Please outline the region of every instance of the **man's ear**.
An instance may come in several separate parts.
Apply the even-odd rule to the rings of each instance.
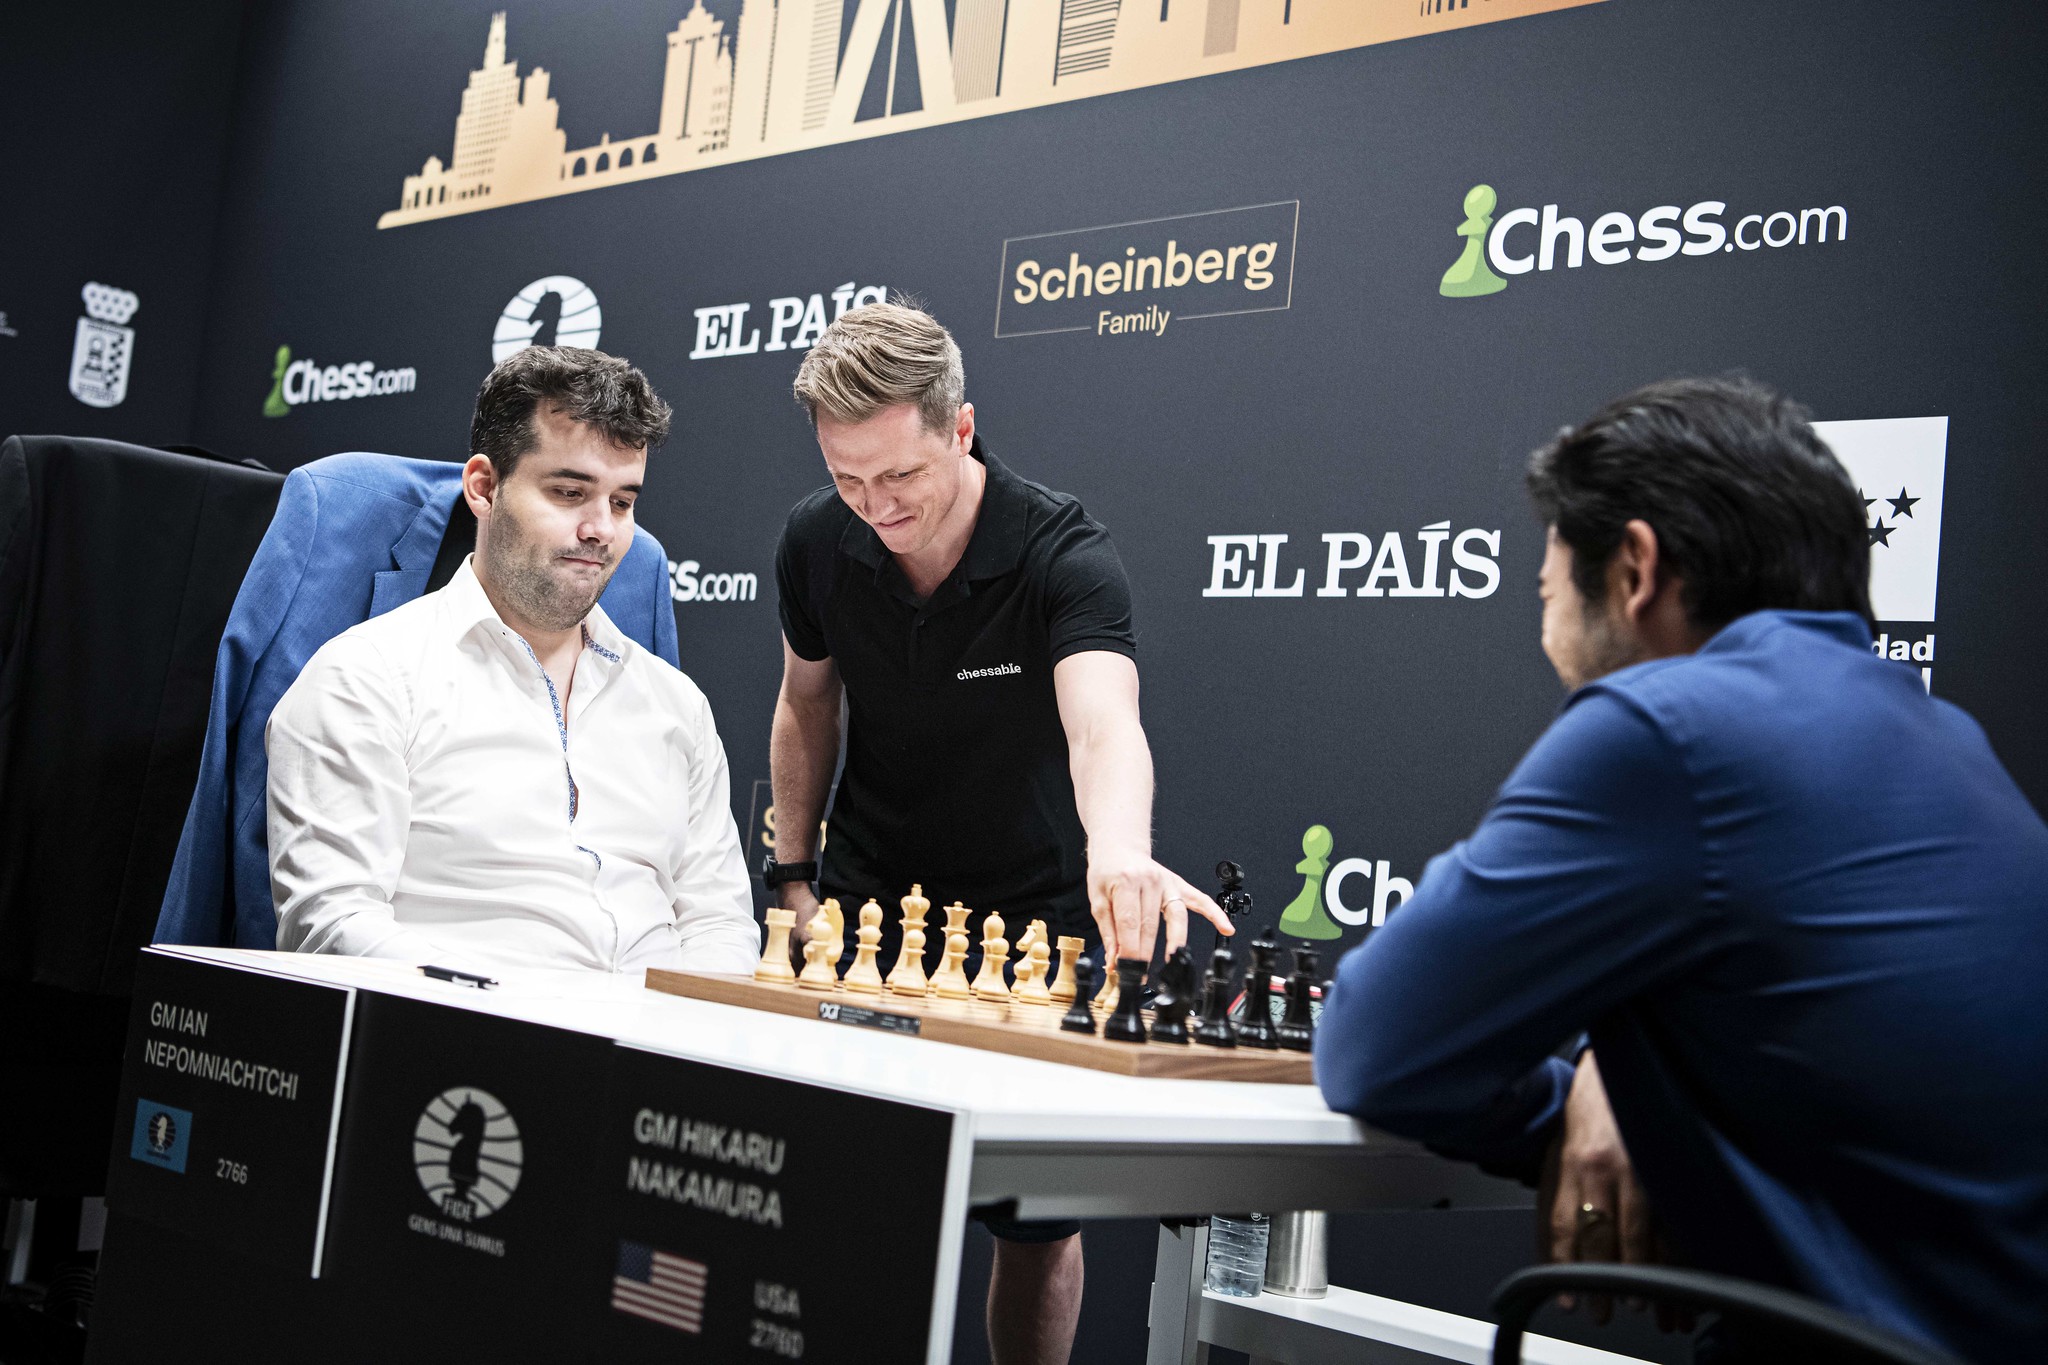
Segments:
[[[958,448],[963,454],[971,449],[975,433],[975,413],[971,403],[962,403],[957,414],[955,435]]]
[[[1610,564],[1609,582],[1610,600],[1616,602],[1625,619],[1639,625],[1656,603],[1665,576],[1662,572],[1661,549],[1654,528],[1641,519],[1631,519],[1624,527],[1621,541]]]
[[[497,492],[497,481],[495,469],[488,457],[474,453],[465,464],[462,473],[462,493],[472,512],[481,524],[487,518]]]

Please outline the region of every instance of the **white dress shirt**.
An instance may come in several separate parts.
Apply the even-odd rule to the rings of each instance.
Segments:
[[[467,560],[446,587],[346,631],[319,649],[273,711],[267,730],[269,852],[280,949],[396,958],[459,967],[579,967],[624,971],[654,966],[751,973],[761,948],[737,831],[730,811],[728,764],[706,698],[689,678],[623,636],[598,607],[587,618],[565,710],[529,645],[500,620]]]

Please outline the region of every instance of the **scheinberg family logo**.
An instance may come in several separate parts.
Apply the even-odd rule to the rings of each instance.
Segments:
[[[414,367],[379,368],[374,361],[366,360],[340,365],[323,365],[310,357],[294,360],[291,346],[280,344],[275,354],[271,388],[262,407],[265,418],[286,417],[295,407],[309,403],[413,393],[418,380]]]
[[[1497,214],[1498,197],[1492,185],[1473,185],[1463,200],[1464,218],[1454,231],[1466,240],[1462,253],[1440,278],[1439,295],[1450,298],[1475,298],[1498,293],[1508,287],[1508,277],[1580,267],[1588,261],[1603,266],[1700,256],[1845,242],[1849,231],[1849,215],[1844,205],[1736,214],[1725,200],[1704,200],[1685,206],[1664,203],[1633,214],[1612,210],[1593,217],[1590,225],[1580,217],[1561,214],[1559,204],[1516,208]]]
[[[1000,338],[1086,331],[1098,336],[1160,339],[1181,322],[1290,309],[1294,258],[1299,226],[1299,200],[1286,201],[1009,238],[1003,242],[995,336]]]

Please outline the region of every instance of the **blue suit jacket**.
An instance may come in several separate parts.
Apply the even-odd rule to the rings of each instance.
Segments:
[[[274,949],[275,922],[267,855],[265,728],[273,708],[313,653],[342,630],[422,596],[449,521],[460,479],[460,464],[347,452],[317,460],[288,475],[275,514],[242,583],[217,653],[209,718],[196,789],[186,818],[154,938],[159,943]],[[620,631],[672,665],[680,663],[665,552],[651,534],[637,529],[632,544],[600,602]]]

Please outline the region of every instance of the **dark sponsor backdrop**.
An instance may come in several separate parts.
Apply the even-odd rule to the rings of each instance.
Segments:
[[[1464,833],[1560,699],[1537,644],[1539,536],[1519,487],[1526,451],[1615,392],[1670,374],[1744,369],[1801,397],[1825,420],[1948,417],[1937,615],[1898,633],[1940,637],[1931,686],[1975,713],[2037,807],[2048,794],[2048,738],[2036,702],[2048,649],[2027,603],[2048,570],[2041,375],[2048,285],[2031,261],[2048,186],[2022,169],[2044,159],[2039,19],[2026,7],[1623,0],[377,231],[426,155],[449,159],[463,84],[482,59],[492,0],[434,6],[303,0],[254,12],[245,38],[192,435],[208,446],[286,467],[345,448],[457,459],[500,312],[528,284],[558,274],[587,284],[602,306],[601,346],[640,363],[678,410],[675,441],[653,463],[641,518],[694,575],[755,575],[753,599],[678,603],[685,666],[710,694],[733,764],[735,813],[755,841],[778,662],[770,554],[786,508],[824,478],[807,426],[787,396],[795,350],[699,358],[698,309],[748,305],[738,330],[771,340],[772,300],[880,285],[915,293],[956,331],[989,445],[1027,475],[1076,494],[1114,532],[1136,592],[1147,725],[1158,762],[1160,854],[1199,879],[1219,856],[1244,862],[1264,920],[1294,901],[1306,875],[1337,881],[1342,907],[1392,903],[1430,855]],[[1006,240],[1298,201],[1298,233],[1281,247],[1288,307],[1124,331],[995,336]],[[1468,190],[1495,189],[1494,219],[1549,205],[1591,231],[1602,216],[1722,202],[1715,224],[1840,206],[1847,236],[1604,265],[1559,237],[1553,259],[1485,297],[1442,298],[1438,283],[1461,254]],[[546,69],[571,148],[656,128],[664,35],[685,16],[682,0],[590,7],[523,0],[507,9],[507,56]],[[414,374],[411,388],[263,414],[281,345],[298,360]],[[1499,534],[1493,592],[1450,597],[1454,545],[1469,531]],[[1304,576],[1302,596],[1212,596],[1220,535],[1259,588]],[[1413,590],[1438,522],[1441,596],[1394,596],[1402,575],[1377,561],[1395,533]],[[1326,597],[1327,535],[1370,537],[1371,556]],[[1510,259],[1536,251],[1542,230],[1523,224],[1503,238]],[[1178,307],[1169,290],[1118,294],[1120,308]],[[154,435],[132,406],[113,435]],[[131,241],[179,251],[137,218]],[[154,303],[143,289],[141,365]],[[735,0],[709,3],[732,32]]]
[[[189,440],[209,296],[212,247],[226,171],[230,116],[241,49],[243,0],[199,0],[170,6],[139,0],[112,0],[90,6],[22,3],[0,6],[0,276],[0,426],[6,434],[59,433],[169,444]],[[109,409],[75,399],[68,381],[88,282],[132,293],[140,303],[123,324],[134,332],[125,397]]]
[[[1219,856],[1243,861],[1266,915],[1296,896],[1304,831],[1329,828],[1327,863],[1365,859],[1339,897],[1369,905],[1380,879],[1415,879],[1428,856],[1462,833],[1559,700],[1536,640],[1539,539],[1518,482],[1527,449],[1616,391],[1665,374],[1745,369],[1801,396],[1822,418],[1950,417],[1935,689],[1978,714],[2036,801],[2048,790],[2048,744],[2029,704],[2044,652],[2010,591],[2048,569],[2036,522],[2048,481],[2033,458],[2042,291],[2018,260],[2042,195],[2004,169],[2037,159],[2039,96],[2002,12],[1897,4],[1838,12],[1774,5],[1615,2],[378,231],[373,224],[426,153],[448,157],[462,83],[481,60],[491,7],[277,6],[253,20],[197,424],[202,441],[284,466],[346,447],[456,458],[500,310],[531,281],[564,274],[589,285],[602,307],[601,346],[642,364],[677,409],[676,439],[654,460],[641,518],[697,574],[754,574],[754,600],[678,603],[685,666],[710,693],[733,761],[735,816],[751,820],[779,666],[770,555],[786,507],[823,477],[805,422],[786,396],[797,349],[689,358],[774,334],[770,300],[880,284],[919,295],[960,337],[984,434],[1026,474],[1077,495],[1112,529],[1135,585],[1162,854],[1199,878]],[[1294,240],[1276,233],[1286,309],[1169,321],[1162,331],[995,336],[1006,239],[1299,200]],[[1721,201],[1717,233],[1745,215],[1841,206],[1847,238],[1572,267],[1570,245],[1488,298],[1440,298],[1470,187],[1494,186],[1500,215],[1548,205],[1590,227],[1600,215]],[[655,126],[662,35],[685,8],[667,0],[588,11],[531,2],[508,12],[507,56],[548,68],[570,147]],[[1357,597],[1391,532],[1414,580],[1437,522],[1492,561],[1499,581],[1487,596],[1402,596],[1391,564],[1377,597]],[[415,370],[414,390],[263,412],[280,344],[301,358]],[[1304,570],[1303,596],[1210,596],[1220,535],[1272,537],[1242,561],[1259,584],[1285,588]],[[1328,533],[1367,537],[1375,562],[1343,572],[1344,596],[1325,596]],[[695,310],[743,303],[748,311],[706,348]],[[1167,289],[1119,293],[1118,309],[1176,305]],[[1522,225],[1504,240],[1510,258],[1535,252],[1541,229]],[[1103,257],[1115,231],[1072,237]],[[1439,589],[1451,575],[1453,544],[1440,538]]]

